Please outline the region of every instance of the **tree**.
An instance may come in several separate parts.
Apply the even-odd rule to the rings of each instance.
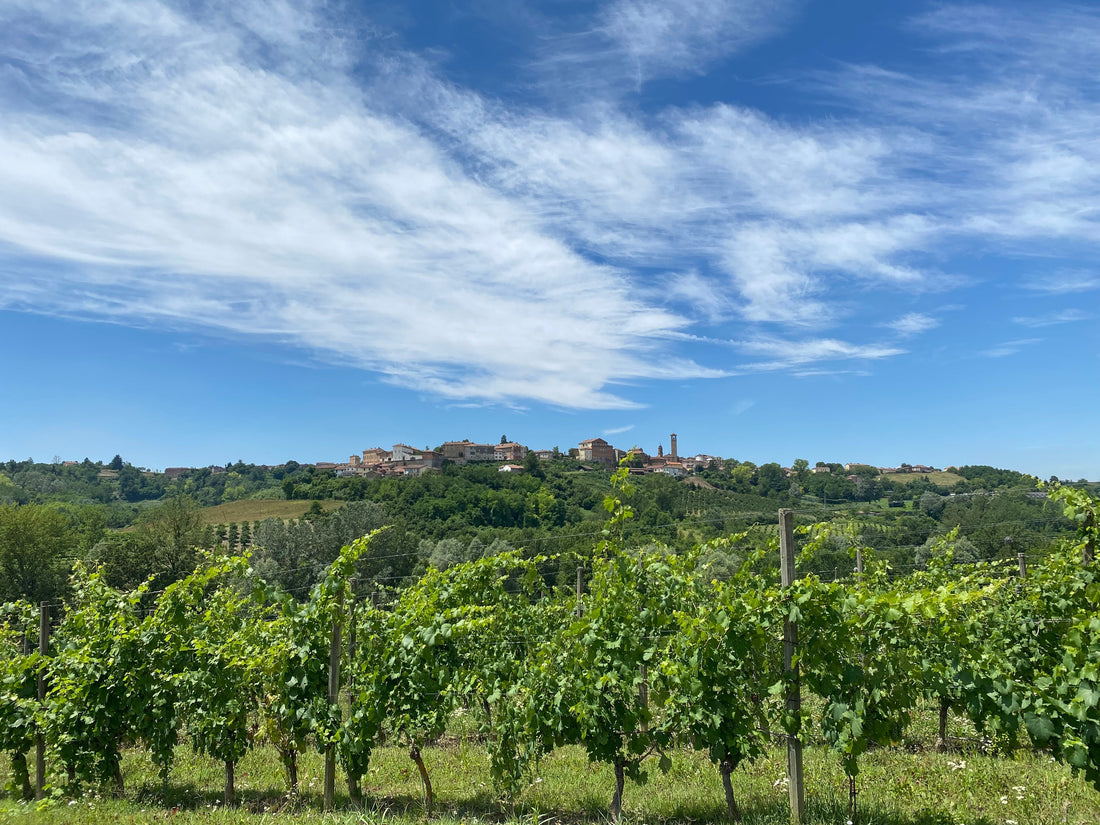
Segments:
[[[151,538],[155,548],[155,571],[158,577],[156,583],[159,589],[191,573],[197,561],[196,548],[203,542],[204,530],[202,518],[197,503],[189,496],[174,496],[163,500],[159,505],[146,513],[141,522],[143,528]]]
[[[952,563],[967,564],[973,564],[981,559],[981,552],[973,543],[964,536],[960,536],[957,527],[944,535],[934,535],[929,537],[922,546],[916,549],[915,558],[915,563],[920,566],[927,565],[930,560],[937,558],[943,558],[948,566]]]
[[[757,470],[756,479],[756,484],[761,493],[778,493],[789,489],[789,485],[779,465],[773,462],[761,465]]]
[[[533,451],[529,451],[526,455],[524,461],[524,470],[531,476],[540,479],[545,479],[545,474],[541,467],[540,461],[538,455]]]
[[[31,602],[56,601],[63,592],[70,564],[66,558],[75,539],[66,518],[55,510],[41,505],[28,504],[22,506],[0,505],[0,603],[24,598]]]
[[[116,454],[107,466],[110,470],[119,471],[123,468],[124,464],[123,460],[119,454]]]
[[[918,503],[919,509],[924,513],[934,518],[938,517],[943,511],[945,506],[945,502],[943,497],[931,491],[926,491],[920,495]]]
[[[129,591],[134,589],[149,577],[158,573],[156,544],[154,539],[146,530],[137,530],[129,532],[117,532],[105,536],[89,550],[86,560],[92,569],[99,569],[104,582],[112,588]]]

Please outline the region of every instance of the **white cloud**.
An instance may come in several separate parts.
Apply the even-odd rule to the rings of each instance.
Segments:
[[[790,368],[822,361],[850,360],[876,360],[904,354],[905,350],[896,347],[878,344],[860,345],[834,339],[821,338],[792,341],[772,338],[746,341],[742,343],[742,348],[750,353],[767,357],[771,360],[749,364],[745,367],[757,370],[773,370]]]
[[[895,357],[903,349],[826,332],[881,297],[952,288],[960,279],[935,271],[952,247],[1065,258],[1064,248],[1089,261],[1100,238],[1100,121],[1088,66],[1100,59],[1100,17],[1084,9],[1060,10],[1036,22],[986,7],[944,7],[913,22],[966,71],[917,77],[874,67],[851,67],[818,80],[851,106],[852,117],[791,121],[728,103],[648,112],[601,94],[542,109],[494,100],[453,84],[418,56],[346,37],[319,5],[241,3],[199,19],[158,0],[80,4],[26,1],[0,7],[0,164],[0,306],[148,324],[194,325],[275,338],[456,401],[515,403],[519,398],[576,407],[630,406],[613,387],[646,379],[729,375],[682,358],[683,346],[732,344],[761,359],[749,368],[822,373],[809,363]],[[554,42],[556,67],[578,82],[618,84],[698,71],[775,33],[789,18],[791,3],[615,0],[596,12],[586,33]],[[1024,285],[1055,295],[1098,288],[1100,279],[1069,264]],[[935,319],[913,312],[886,325],[902,336],[929,330]],[[745,329],[694,336],[694,323],[729,324],[735,318]]]
[[[603,9],[595,29],[605,36],[627,62],[639,82],[661,75],[700,71],[717,58],[736,52],[773,34],[786,22],[794,4],[784,0],[628,0],[616,0]]]
[[[993,5],[945,5],[912,21],[915,32],[932,38],[931,49],[938,51],[937,72],[907,75],[871,66],[852,66],[824,80],[823,89],[840,95],[867,120],[918,131],[928,142],[920,188],[927,203],[961,236],[974,238],[1007,250],[1064,257],[1068,240],[1093,246],[1100,241],[1100,117],[1095,80],[1089,68],[1100,58],[1100,13],[1082,6],[1054,5],[1038,14]]]
[[[832,377],[847,376],[866,377],[872,374],[866,370],[847,370],[839,369],[835,370],[819,369],[803,369],[792,371],[792,375],[799,378],[816,377]]]
[[[1024,349],[1042,341],[1044,339],[1034,338],[1028,339],[1019,339],[1008,341],[985,350],[979,352],[979,355],[990,358],[1001,358],[1011,356],[1017,354]]]
[[[1012,318],[1014,323],[1033,328],[1038,328],[1082,321],[1091,320],[1095,315],[1076,309],[1068,309],[1037,316],[1021,316]]]
[[[635,425],[626,425],[603,430],[603,435],[607,435],[609,436],[621,434],[633,430]]]
[[[705,318],[712,323],[724,320],[732,311],[734,304],[728,291],[724,289],[712,279],[704,278],[698,272],[693,271],[671,276],[663,293],[666,298],[686,303],[693,309],[695,315]]]
[[[919,334],[931,330],[939,325],[939,321],[929,316],[919,313],[908,313],[895,320],[884,325],[901,335],[908,336]]]
[[[450,398],[506,401],[522,397],[564,406],[621,407],[631,403],[604,389],[610,384],[645,377],[679,378],[722,374],[666,353],[655,359],[663,334],[686,326],[687,319],[639,299],[622,269],[589,261],[542,228],[538,215],[473,178],[413,124],[365,104],[337,63],[325,63],[322,55],[302,55],[291,71],[271,71],[242,56],[253,38],[266,38],[267,24],[211,30],[148,1],[134,24],[127,4],[99,5],[96,19],[67,14],[61,7],[15,9],[15,16],[65,28],[68,54],[22,52],[21,57],[46,106],[52,94],[68,96],[71,105],[27,114],[9,111],[0,124],[0,240],[20,256],[68,263],[48,272],[0,279],[0,305],[145,323],[204,326],[284,340],[384,374],[389,380]],[[85,118],[79,105],[92,105],[126,120],[107,126]],[[297,27],[279,25],[278,47],[313,23],[296,17]],[[1,34],[0,47],[15,48]]]
[[[857,126],[791,126],[746,109],[720,104],[705,109],[667,110],[658,120],[645,123],[604,102],[554,117],[540,111],[508,109],[441,82],[420,66],[403,64],[385,84],[420,102],[416,116],[471,154],[470,164],[480,175],[577,248],[630,267],[670,268],[672,272],[648,283],[649,293],[679,300],[703,297],[707,304],[695,310],[713,322],[735,313],[750,321],[828,325],[835,317],[828,294],[852,280],[915,292],[939,286],[908,259],[930,244],[940,230],[933,218],[909,209],[921,203],[912,188],[898,181],[896,166],[907,162],[918,139]],[[701,258],[702,264],[685,275],[682,268],[685,256]]]
[[[529,65],[540,79],[540,92],[570,107],[591,99],[615,100],[639,90],[648,82],[661,77],[681,78],[704,73],[720,61],[744,51],[782,31],[792,18],[799,0],[609,0],[590,13],[572,14],[560,5],[553,17],[530,13],[523,23],[533,29],[537,42],[541,44]]]
[[[1091,272],[1075,271],[1061,271],[1033,277],[1023,283],[1024,287],[1030,290],[1053,294],[1063,294],[1090,291],[1100,289],[1100,277]]]

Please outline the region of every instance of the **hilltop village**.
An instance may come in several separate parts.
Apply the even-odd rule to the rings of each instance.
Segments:
[[[331,470],[338,476],[417,476],[442,469],[445,462],[461,465],[472,463],[500,463],[499,472],[524,472],[525,463],[535,459],[545,461],[564,456],[577,460],[582,469],[619,466],[623,459],[632,474],[663,473],[677,478],[690,475],[698,469],[722,463],[724,457],[702,453],[685,456],[679,454],[676,433],[671,433],[667,453],[663,444],[657,446],[655,455],[636,445],[625,451],[598,437],[586,439],[564,453],[557,448],[533,450],[524,445],[504,438],[498,444],[480,443],[467,440],[445,442],[434,449],[419,449],[403,443],[394,444],[390,450],[375,446],[351,455],[345,463],[317,462],[314,466],[320,470]],[[833,465],[821,462],[807,470],[812,473],[856,472],[874,470],[880,473],[929,473],[937,471],[932,466],[903,464],[899,467],[878,467],[857,463]],[[789,478],[797,474],[797,470],[784,466],[783,471]]]

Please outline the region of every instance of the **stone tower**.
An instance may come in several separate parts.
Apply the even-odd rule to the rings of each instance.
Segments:
[[[674,432],[671,435],[670,453],[670,457],[674,460],[678,459],[677,446],[677,436]]]

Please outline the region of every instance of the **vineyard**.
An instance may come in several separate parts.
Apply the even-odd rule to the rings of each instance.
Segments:
[[[97,572],[77,568],[72,601],[60,607],[5,604],[0,621],[0,749],[9,755],[12,794],[28,800],[90,783],[124,795],[122,752],[145,750],[167,788],[183,746],[223,767],[225,805],[235,804],[237,765],[256,747],[277,751],[290,798],[301,792],[300,765],[314,749],[325,756],[323,805],[334,807],[338,772],[355,807],[369,798],[372,758],[381,746],[403,748],[421,781],[424,808],[430,815],[436,798],[423,750],[443,737],[457,714],[476,720],[496,800],[515,798],[557,750],[576,746],[615,775],[607,814],[617,822],[629,806],[628,783],[644,783],[686,749],[707,756],[721,782],[730,819],[741,817],[732,779],[779,742],[788,748],[790,805],[796,820],[805,816],[800,740],[822,737],[849,781],[848,820],[859,821],[860,768],[868,751],[900,743],[919,705],[939,708],[939,749],[947,749],[946,727],[952,715],[968,719],[990,752],[1009,753],[1025,744],[1067,764],[1100,791],[1100,587],[1095,559],[1098,502],[1069,487],[1050,491],[1079,526],[1078,537],[1033,563],[954,564],[950,533],[922,570],[900,577],[860,542],[859,524],[835,522],[801,527],[800,565],[841,538],[861,572],[836,582],[797,573],[789,519],[781,514],[779,536],[749,531],[677,555],[657,546],[625,547],[622,529],[631,516],[626,471],[617,475],[606,528],[568,593],[553,585],[548,558],[510,552],[429,572],[400,592],[360,592],[357,566],[371,558],[373,533],[346,546],[308,597],[297,598],[258,577],[247,556],[207,557],[195,572],[157,593],[147,584],[128,593],[110,588]],[[706,561],[717,550],[740,564],[715,576]],[[778,572],[762,563],[778,542],[785,566]]]

